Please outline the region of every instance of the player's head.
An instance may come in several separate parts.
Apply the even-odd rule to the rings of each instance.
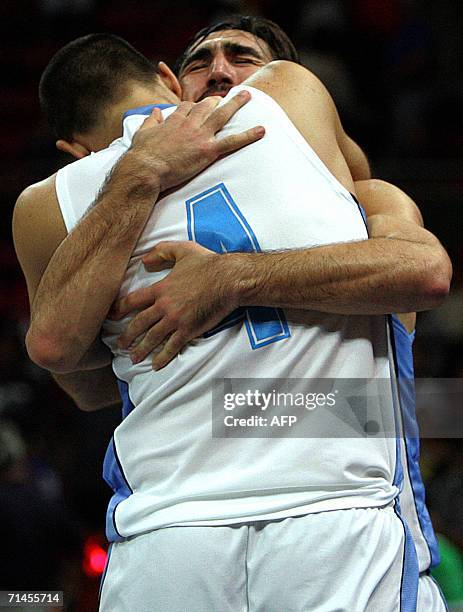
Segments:
[[[129,108],[151,103],[155,101],[177,103],[180,90],[176,76],[164,65],[159,75],[153,64],[123,39],[109,34],[91,34],[72,41],[59,50],[48,64],[40,80],[39,93],[41,106],[58,138],[94,151],[103,148],[120,135],[122,114]]]
[[[225,21],[218,22],[199,31],[188,44],[186,49],[176,62],[175,71],[179,78],[183,92],[183,99],[197,101],[209,95],[225,95],[231,87],[239,84],[270,61],[279,59],[299,62],[297,51],[287,35],[278,25],[265,18],[238,15]]]

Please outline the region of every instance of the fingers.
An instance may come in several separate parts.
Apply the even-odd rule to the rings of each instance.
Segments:
[[[223,155],[230,153],[259,140],[265,135],[265,128],[262,126],[256,126],[238,134],[234,134],[217,140],[216,143],[217,151],[219,155]]]
[[[185,118],[189,115],[194,105],[194,102],[181,102],[176,109],[167,119],[172,125],[181,124]],[[164,123],[164,118],[161,110],[157,107],[155,107],[150,114],[144,121],[140,129],[140,131],[151,128]]]
[[[189,115],[190,118],[196,120],[199,125],[203,125],[215,110],[221,101],[223,99],[219,96],[209,96],[204,99],[200,102],[194,104]]]
[[[160,243],[146,255],[142,259],[143,262],[147,271],[152,272],[159,271],[171,267],[178,259],[182,258],[185,254],[191,250],[193,243],[186,241],[168,241]]]
[[[141,258],[146,270],[149,272],[155,272],[170,268],[172,267],[175,261],[175,258],[170,258],[170,255],[165,251],[157,247]]]
[[[225,125],[236,112],[251,100],[251,95],[247,90],[243,90],[234,96],[224,104],[212,112],[205,122],[213,131],[215,133],[224,127]]]
[[[236,95],[217,109],[222,99],[220,96],[209,96],[197,104],[188,103],[192,105],[188,114],[190,120],[195,120],[200,125],[206,125],[214,134],[224,127],[224,126],[235,113],[250,100],[251,95],[246,89]]]
[[[157,283],[134,291],[114,302],[107,317],[112,320],[119,320],[125,316],[130,312],[151,306],[155,300],[155,288]]]
[[[162,113],[160,108],[156,107],[152,109],[150,114],[144,121],[140,128],[142,130],[150,128],[160,124],[164,121]]]
[[[194,102],[183,101],[179,103],[176,109],[169,117],[169,121],[172,122],[176,118],[183,118],[188,116],[191,112],[194,106]]]
[[[140,336],[147,330],[157,324],[161,317],[155,304],[150,307],[145,309],[134,317],[118,340],[118,346],[122,349],[128,349],[136,339]]]
[[[173,358],[177,356],[187,343],[187,341],[183,335],[178,332],[174,332],[169,338],[162,348],[162,350],[155,355],[152,360],[152,367],[154,370],[158,370],[167,365]]]
[[[134,364],[138,363],[144,360],[146,356],[160,345],[171,332],[168,320],[162,319],[147,331],[143,338],[134,346],[130,349],[130,358]]]

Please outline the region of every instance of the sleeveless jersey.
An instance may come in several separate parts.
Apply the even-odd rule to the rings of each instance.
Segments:
[[[118,349],[116,340],[131,318],[104,323],[102,338],[114,353],[113,368],[125,399],[122,422],[116,429],[105,459],[104,476],[114,491],[107,514],[107,535],[113,541],[165,526],[226,524],[356,507],[384,506],[391,503],[398,493],[398,451],[395,436],[380,432],[396,432],[396,404],[387,321],[385,316],[348,316],[290,309],[249,308],[236,311],[212,332],[190,343],[171,363],[157,373],[151,369],[151,356],[133,366],[126,351]],[[168,271],[148,275],[140,259],[161,240],[193,240],[214,251],[258,251],[304,248],[368,238],[357,203],[326,167],[276,102],[258,89],[249,88],[253,97],[224,128],[224,135],[261,124],[267,129],[264,139],[223,158],[182,187],[158,200],[130,259],[120,296],[164,278]],[[258,379],[260,386],[272,391],[281,379],[297,379],[305,392],[315,391],[315,379],[336,379],[331,388],[335,393],[344,380],[386,380],[384,393],[368,395],[366,409],[357,409],[358,398],[339,395],[331,412],[298,408],[298,435],[213,435],[213,423],[225,415],[223,400],[213,389],[233,389],[233,379]],[[108,172],[128,147],[144,117],[133,113],[124,122],[124,135],[107,149],[60,169],[55,185],[66,226],[70,230],[94,200]],[[378,424],[379,435],[364,435],[366,421]],[[366,395],[361,382],[357,396]],[[201,278],[192,278],[190,283],[201,283]]]

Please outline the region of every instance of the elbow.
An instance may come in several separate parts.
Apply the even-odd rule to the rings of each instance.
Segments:
[[[64,373],[72,371],[74,364],[70,363],[69,354],[68,356],[57,340],[52,334],[45,334],[36,332],[33,328],[30,328],[26,336],[26,349],[31,360],[37,365],[51,372]]]
[[[427,305],[422,309],[432,309],[440,306],[447,297],[450,291],[452,276],[452,265],[446,252],[442,248],[442,252],[437,254],[432,262],[428,262],[427,270],[425,276],[422,289],[424,299]]]

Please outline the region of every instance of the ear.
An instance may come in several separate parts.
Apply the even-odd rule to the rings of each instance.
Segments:
[[[80,159],[90,154],[91,151],[81,144],[75,141],[69,142],[65,140],[57,140],[56,143],[56,148],[61,151],[65,153],[69,154],[77,159]]]
[[[166,86],[176,95],[181,99],[182,97],[182,90],[179,82],[176,76],[166,63],[161,60],[158,64],[158,72],[159,76],[163,81]]]

